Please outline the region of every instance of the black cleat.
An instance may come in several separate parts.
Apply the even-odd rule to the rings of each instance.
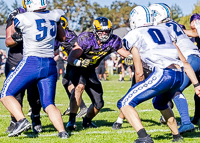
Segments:
[[[112,127],[113,130],[117,130],[121,128],[122,124],[120,123],[114,122],[114,123]]]
[[[184,142],[184,140],[182,136],[181,135],[177,138],[173,138],[172,142]]]
[[[87,110],[87,108],[83,108],[81,109],[80,109],[79,113],[75,116],[78,118],[84,117],[87,113],[88,108]]]
[[[17,122],[14,122],[11,120],[10,124],[6,131],[6,133],[9,133],[13,131],[15,127],[16,123]]]
[[[68,138],[69,136],[69,134],[65,131],[61,132],[58,133],[59,138],[64,139]]]
[[[87,121],[86,117],[84,117],[83,120],[82,125],[84,129],[89,128],[97,128],[97,126],[93,123],[91,121]]]
[[[191,119],[191,122],[196,125],[199,125],[200,123],[200,118],[195,116]]]
[[[64,115],[69,115],[70,113],[70,108],[69,106],[63,114]]]
[[[76,130],[77,126],[75,123],[76,122],[69,121],[66,126],[67,130],[74,131],[72,130]]]
[[[31,114],[32,126],[33,131],[36,135],[37,134],[41,132],[42,132],[42,127],[40,119],[40,115],[37,115]]]
[[[141,138],[140,138],[134,141],[136,142],[133,143],[154,143],[154,142],[150,136],[150,135],[145,136],[147,137]]]
[[[8,134],[8,137],[12,137],[20,135],[23,131],[27,131],[27,130],[31,129],[31,125],[29,121],[25,118],[20,120],[16,123],[14,130],[13,128],[13,131]]]

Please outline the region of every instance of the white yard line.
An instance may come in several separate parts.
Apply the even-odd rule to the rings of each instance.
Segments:
[[[131,133],[135,133],[135,132],[134,130],[130,130],[124,131],[120,130],[122,131],[116,131],[118,132],[114,131],[96,131],[83,133],[77,132],[72,132],[71,134],[81,135],[88,134],[114,134],[118,133],[116,134]],[[167,132],[171,130],[167,129],[169,130],[156,129],[154,130],[149,130],[146,132],[152,132],[150,133],[157,132]],[[58,135],[57,133],[53,133],[51,134],[41,134],[37,136],[39,137],[43,137],[54,136],[58,136]],[[19,136],[21,136],[24,137],[22,136],[27,137],[33,137],[31,134],[27,135],[23,134]],[[7,136],[2,136],[4,137],[0,137],[0,139],[3,138],[7,138]]]

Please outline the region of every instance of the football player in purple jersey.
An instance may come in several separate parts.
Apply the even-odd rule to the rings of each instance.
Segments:
[[[15,32],[16,33],[12,34],[12,23],[14,19],[15,16],[20,13],[24,13],[25,11],[26,10],[20,7],[10,13],[8,19],[7,18],[6,35],[6,40],[5,42],[7,47],[10,47],[8,53],[8,57],[6,61],[5,72],[6,78],[9,74],[9,73],[13,71],[21,60],[22,60],[23,46],[22,37],[19,33]],[[28,98],[29,104],[32,109],[32,113],[31,115],[33,130],[34,133],[38,133],[42,131],[42,128],[40,118],[41,103],[40,102],[38,89],[36,83],[34,83],[27,88]],[[13,115],[11,115],[11,119],[10,126],[8,127],[6,132],[9,133],[13,130],[15,126],[17,121]],[[15,98],[16,98],[18,102],[22,105],[23,101],[24,93],[25,95],[25,90],[22,90],[21,92],[17,94]]]
[[[132,58],[131,54],[122,47],[122,39],[112,33],[112,24],[110,20],[105,17],[100,17],[95,19],[93,23],[93,32],[85,32],[81,33],[78,37],[77,42],[75,42],[75,46],[69,55],[68,60],[67,60],[69,64],[67,76],[71,80],[75,87],[75,89],[72,94],[70,100],[70,117],[66,127],[70,130],[74,130],[76,127],[75,121],[77,112],[79,107],[81,103],[81,97],[84,89],[89,96],[92,102],[92,103],[88,109],[86,116],[83,119],[83,128],[91,127],[96,128],[97,126],[90,121],[97,115],[100,110],[104,105],[103,95],[103,91],[101,83],[98,78],[95,72],[95,68],[98,66],[102,59],[111,53],[117,51],[121,55],[130,59]]]

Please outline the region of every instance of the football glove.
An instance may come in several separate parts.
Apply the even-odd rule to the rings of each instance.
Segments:
[[[16,32],[12,35],[11,34],[12,39],[17,43],[21,42],[23,39],[22,40],[22,35]]]
[[[76,59],[74,62],[74,65],[77,66],[83,67],[86,68],[88,67],[90,63],[90,59],[79,59],[81,60]]]
[[[129,66],[132,66],[133,64],[133,57],[131,53],[130,55],[128,55],[125,59],[125,64]]]
[[[196,20],[195,22],[194,20],[194,24],[196,29],[199,36],[200,38],[200,20]]]

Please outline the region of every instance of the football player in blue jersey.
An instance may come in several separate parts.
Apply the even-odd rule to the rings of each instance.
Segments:
[[[81,103],[81,97],[84,89],[89,96],[92,102],[92,103],[88,109],[86,116],[83,119],[83,128],[91,127],[96,128],[97,126],[90,121],[97,115],[100,110],[104,105],[103,95],[103,91],[101,83],[98,78],[95,72],[95,68],[98,66],[102,59],[111,53],[117,51],[121,55],[125,57],[131,58],[131,54],[122,47],[122,43],[121,38],[111,33],[113,30],[111,21],[105,17],[100,17],[95,19],[93,23],[93,32],[85,32],[81,33],[78,37],[77,42],[75,42],[75,46],[72,51],[71,51],[67,60],[69,64],[68,67],[67,75],[75,87],[75,89],[72,94],[70,100],[70,117],[66,127],[70,130],[74,130],[76,127],[75,121],[78,108]]]
[[[64,42],[59,42],[57,45],[57,47],[61,46],[63,54],[64,53],[66,57],[67,58],[71,50],[73,49],[74,45],[74,44],[77,40],[77,36],[75,32],[70,30],[68,27],[68,20],[66,16],[61,16],[61,22],[60,20],[61,25],[65,31],[66,35],[66,38]],[[62,83],[65,89],[67,94],[68,94],[69,100],[71,96],[71,93],[74,89],[74,85],[72,83],[67,77],[68,65],[66,68],[66,73],[63,78],[62,81]],[[87,112],[87,107],[82,99],[81,100],[80,110],[79,113],[78,112],[77,117],[79,117],[79,118],[84,116]],[[62,114],[64,115],[68,115],[70,112],[70,107],[68,107],[66,111]]]
[[[200,85],[191,66],[186,60],[182,54],[177,46],[172,42],[176,40],[175,32],[170,32],[168,28],[164,27],[153,26],[153,15],[152,10],[144,6],[135,6],[130,13],[130,18],[129,18],[131,30],[128,34],[124,36],[123,41],[124,46],[128,50],[132,52],[135,69],[135,78],[137,83],[131,87],[124,97],[119,100],[117,105],[127,120],[137,132],[139,138],[134,142],[139,143],[153,143],[152,138],[146,132],[142,124],[138,114],[135,108],[137,105],[149,99],[153,98],[153,102],[154,108],[160,111],[166,120],[167,124],[171,131],[173,136],[173,141],[183,140],[178,130],[177,124],[172,111],[167,104],[171,99],[182,84],[183,80],[183,71],[182,67],[184,66],[184,71],[185,71],[195,87],[195,92],[200,96]],[[141,60],[145,62],[148,65],[152,72],[147,79],[145,79]]]
[[[172,31],[175,32],[177,39],[175,42],[176,44],[180,49],[184,56],[192,67],[195,72],[195,73],[198,78],[198,80],[200,80],[199,76],[200,72],[200,52],[198,51],[198,47],[193,43],[183,31],[179,24],[172,20],[171,19],[171,10],[169,6],[163,3],[159,3],[155,4],[151,4],[149,8],[155,12],[155,24],[159,26],[163,26],[168,28]],[[184,74],[184,78],[183,83],[179,90],[176,92],[174,98],[173,96],[173,100],[178,110],[181,117],[181,125],[179,129],[180,134],[181,133],[194,130],[195,128],[193,124],[190,120],[187,101],[183,94],[183,90],[188,87],[191,83],[185,72]]]
[[[58,136],[61,138],[68,138],[68,134],[65,130],[62,119],[61,114],[59,110],[55,105],[55,91],[56,87],[57,75],[56,64],[53,58],[54,56],[54,44],[55,38],[61,41],[65,41],[65,32],[60,24],[60,19],[61,15],[65,15],[63,11],[58,9],[52,11],[46,10],[47,4],[47,0],[36,0],[32,1],[26,0],[24,2],[27,12],[20,14],[15,16],[14,21],[14,25],[16,32],[22,34],[23,42],[23,58],[13,72],[9,74],[4,83],[3,87],[1,91],[1,101],[10,113],[16,118],[17,122],[13,131],[10,132],[8,136],[11,137],[19,135],[22,132],[31,128],[31,125],[22,112],[22,108],[18,101],[13,97],[22,90],[25,89],[33,83],[37,83],[38,88],[40,95],[40,99],[43,109],[48,115],[51,121],[58,132]],[[14,39],[13,45],[16,44]],[[11,33],[12,37],[15,34]]]
[[[9,74],[9,73],[13,71],[17,66],[18,64],[22,59],[23,48],[22,35],[16,32],[15,33],[11,35],[12,31],[12,24],[14,19],[17,14],[26,12],[25,11],[25,9],[21,8],[17,8],[9,14],[9,16],[7,20],[6,35],[6,40],[5,42],[7,47],[11,47],[8,52],[8,57],[6,61],[5,70],[5,74],[7,78]],[[40,115],[41,105],[39,97],[39,93],[36,82],[34,83],[28,87],[27,90],[28,100],[30,105],[32,109],[31,120],[32,118],[32,128],[34,133],[38,133],[42,131],[42,128],[40,119]],[[6,132],[9,133],[13,130],[15,126],[17,121],[13,115],[11,115],[11,120],[10,125],[7,130]],[[23,98],[25,93],[25,90],[23,90],[14,97],[18,100],[17,101],[21,104],[22,107]]]

